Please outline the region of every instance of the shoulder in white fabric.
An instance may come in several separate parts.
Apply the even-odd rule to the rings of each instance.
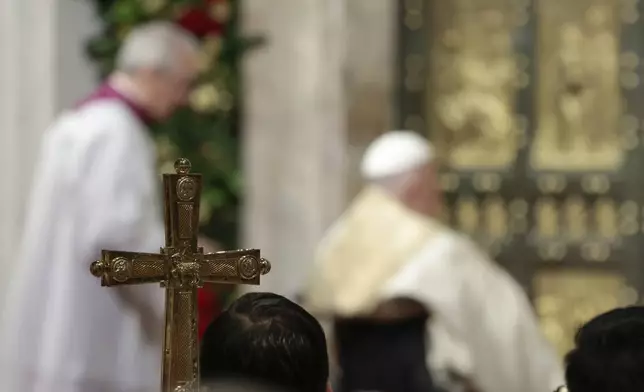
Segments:
[[[367,149],[363,157],[361,165],[361,173],[364,179],[369,180],[379,179],[405,173],[432,161],[435,155],[433,147],[429,141],[417,133],[412,131],[390,131],[380,136],[373,141]]]

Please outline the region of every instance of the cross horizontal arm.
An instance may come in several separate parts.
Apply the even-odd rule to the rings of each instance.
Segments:
[[[103,250],[101,260],[93,262],[90,268],[92,274],[97,277],[101,277],[101,285],[106,286],[127,285],[147,283],[155,283],[160,282],[166,279],[166,256],[162,254],[129,252],[119,251]]]
[[[265,275],[271,270],[271,263],[260,257],[260,250],[256,249],[243,249],[241,250],[224,251],[206,254],[204,256],[200,271],[200,277],[203,281],[217,283],[224,283],[245,284],[258,285],[260,282],[260,275]]]

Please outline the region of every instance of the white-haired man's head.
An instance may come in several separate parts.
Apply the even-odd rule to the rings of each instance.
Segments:
[[[169,22],[152,22],[136,28],[131,31],[125,39],[117,57],[115,79],[122,81],[126,78],[138,99],[151,116],[157,119],[162,119],[168,117],[179,107],[186,104],[190,92],[199,71],[199,42],[195,37],[180,27]]]
[[[365,153],[361,165],[361,173],[364,180],[382,187],[394,195],[410,208],[420,213],[431,216],[435,216],[440,213],[441,203],[441,196],[438,184],[434,149],[427,139],[412,131],[390,131],[378,137],[370,144]]]

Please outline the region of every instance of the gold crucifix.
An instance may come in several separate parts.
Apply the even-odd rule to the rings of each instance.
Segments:
[[[189,174],[191,163],[183,158],[175,162],[176,174],[163,174],[165,200],[165,245],[160,254],[102,250],[102,259],[91,264],[90,270],[93,275],[101,278],[101,286],[112,286],[148,283],[160,283],[166,290],[166,314],[163,351],[162,392],[197,392],[199,388],[199,349],[197,339],[197,288],[206,282],[248,284],[259,285],[260,276],[269,273],[271,266],[268,261],[260,257],[260,251],[255,249],[226,251],[207,254],[197,245],[200,196],[201,192],[201,174]]]

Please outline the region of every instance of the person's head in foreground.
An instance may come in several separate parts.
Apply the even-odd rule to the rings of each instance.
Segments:
[[[441,203],[441,194],[438,183],[434,149],[427,139],[412,131],[390,131],[376,138],[368,147],[363,157],[361,165],[361,173],[364,180],[382,187],[397,198],[409,208],[424,215],[436,217],[440,213]]]
[[[196,38],[180,27],[169,22],[152,22],[133,29],[126,37],[117,57],[116,64],[116,70],[110,79],[112,84],[135,101],[155,120],[161,120],[167,118],[178,108],[186,104],[194,82],[199,72],[199,44]]]
[[[236,379],[251,380],[294,392],[326,392],[328,387],[329,365],[325,335],[318,321],[300,306],[280,295],[269,293],[249,293],[239,298],[208,327],[203,337],[201,345],[201,379],[204,384],[212,383],[219,380]]]
[[[566,355],[566,364],[565,375],[568,392],[627,392],[644,391],[644,307],[639,306],[615,309],[594,318],[581,327],[575,338],[575,347]]]

